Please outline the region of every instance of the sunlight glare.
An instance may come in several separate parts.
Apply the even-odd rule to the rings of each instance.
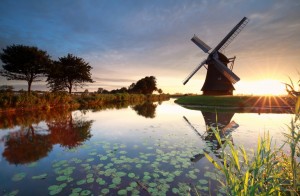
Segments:
[[[236,94],[240,94],[263,95],[283,95],[287,94],[285,89],[285,85],[281,82],[276,80],[269,79],[265,79],[267,80],[263,80],[248,82],[241,82],[236,84],[235,86],[236,90]]]

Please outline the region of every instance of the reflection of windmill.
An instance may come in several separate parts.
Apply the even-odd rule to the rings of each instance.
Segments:
[[[210,52],[211,48],[205,43],[201,40],[195,35],[191,40],[200,48],[205,52],[209,54],[206,60],[202,61],[191,73],[184,81],[183,84],[185,85],[200,68],[206,64],[207,73],[205,81],[203,86],[201,90],[202,90],[204,95],[232,95],[234,89],[233,84],[239,81],[241,79],[231,71],[233,68],[235,57],[231,58],[227,58],[224,54],[221,53],[233,40],[241,31],[245,27],[249,20],[245,16],[227,35],[216,47],[215,49]],[[226,67],[228,63],[231,63],[230,68]]]
[[[216,141],[214,134],[211,128],[214,127],[218,126],[219,131],[220,129],[220,134],[221,138],[225,138],[226,137],[234,130],[240,126],[234,121],[231,121],[232,117],[233,117],[234,113],[217,113],[219,114],[208,112],[202,112],[206,126],[206,131],[202,134],[193,126],[185,116],[183,118],[196,133],[198,135],[204,140],[207,142],[212,144],[211,147],[213,152],[217,155],[218,153],[216,152],[220,147]],[[204,157],[204,154],[200,153],[202,154],[198,154],[191,158],[191,161],[196,162],[200,160],[200,159]]]

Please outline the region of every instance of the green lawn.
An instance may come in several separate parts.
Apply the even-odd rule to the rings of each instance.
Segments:
[[[196,96],[186,96],[178,98],[175,102],[181,105],[186,106],[208,106],[229,107],[237,107],[241,108],[248,107],[282,107],[293,106],[294,104],[290,97],[284,96],[208,96],[198,95]]]
[[[186,96],[178,98],[175,102],[181,105],[195,105],[212,106],[216,106],[235,107],[241,107],[246,106],[245,103],[252,97],[250,96],[204,96],[200,95],[198,96]]]

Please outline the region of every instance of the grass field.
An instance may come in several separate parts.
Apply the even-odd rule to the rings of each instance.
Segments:
[[[198,95],[196,96],[186,96],[178,98],[175,102],[181,105],[186,106],[208,106],[229,107],[236,107],[240,108],[251,107],[293,107],[294,104],[292,99],[290,97],[286,96],[208,96]]]

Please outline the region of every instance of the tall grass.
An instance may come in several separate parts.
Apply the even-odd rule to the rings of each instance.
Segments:
[[[129,94],[128,93],[112,94],[84,93],[80,95],[70,95],[67,93],[52,93],[48,92],[44,93],[39,93],[33,92],[29,94],[25,92],[18,93],[6,92],[0,92],[0,111],[14,109],[30,110],[33,109],[48,109],[60,107],[67,108],[77,108],[102,107],[106,105],[117,104],[121,103],[136,104],[141,103],[147,101],[163,101],[169,99],[169,95],[162,94],[158,95]]]
[[[231,141],[227,138],[221,138],[219,132],[218,128],[212,129],[215,135],[217,141],[221,147],[221,151],[220,153],[221,159],[215,159],[205,152],[206,157],[224,177],[220,182],[228,195],[300,195],[300,165],[299,161],[300,155],[300,125],[299,121],[300,101],[300,93],[296,91],[294,85],[287,85],[287,89],[289,93],[295,100],[295,114],[288,129],[288,133],[284,134],[285,141],[283,145],[279,147],[271,147],[272,143],[268,133],[261,138],[259,138],[256,150],[253,154],[246,153],[244,147],[235,147]],[[287,146],[288,146],[289,152],[283,152],[283,146]]]

